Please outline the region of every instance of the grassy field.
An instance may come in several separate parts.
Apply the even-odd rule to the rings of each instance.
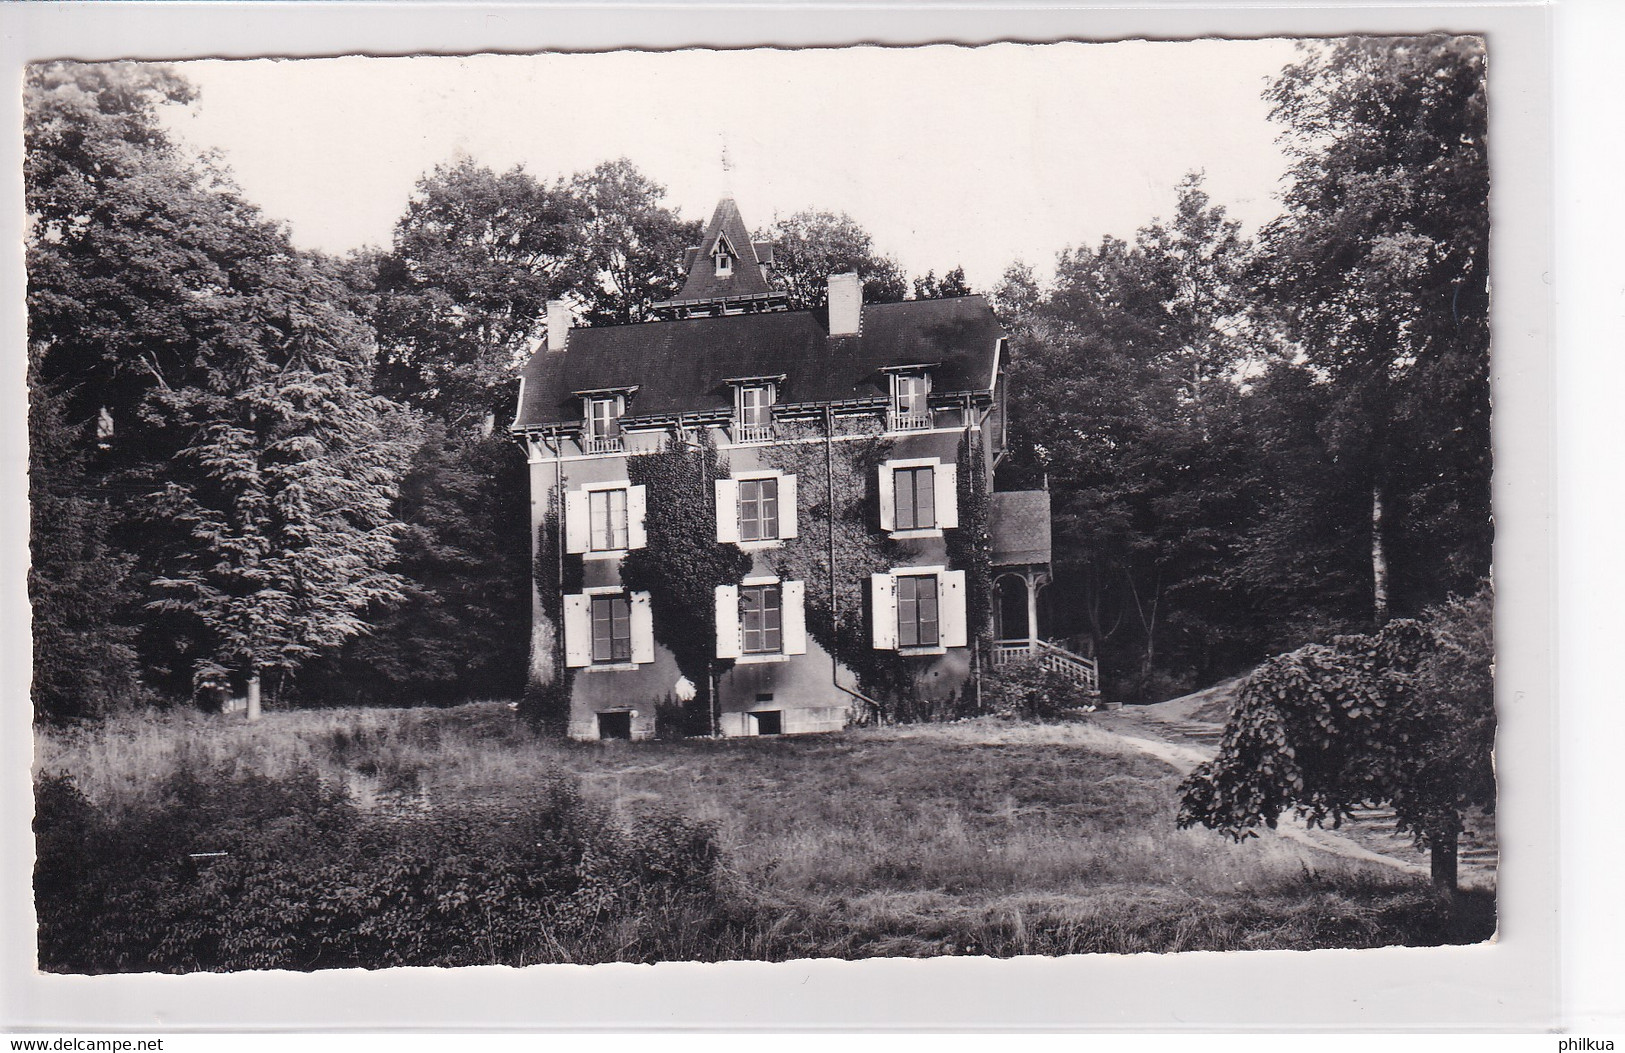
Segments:
[[[538,736],[498,702],[441,710],[339,710],[275,713],[256,725],[190,714],[124,718],[95,729],[39,733],[36,769],[43,777],[66,773],[108,830],[174,804],[176,779],[307,778],[341,789],[361,823],[388,820],[393,830],[439,813],[510,815],[513,803],[569,789],[603,825],[600,835],[697,820],[717,858],[702,895],[688,895],[681,910],[663,916],[647,905],[598,911],[619,928],[615,940],[549,940],[472,960],[627,960],[1039,954],[1253,948],[1305,948],[1477,942],[1493,934],[1493,899],[1482,894],[1443,904],[1421,882],[1382,868],[1334,858],[1269,834],[1236,846],[1212,832],[1174,830],[1176,773],[1090,723],[1018,724],[990,720],[876,729],[801,738],[578,744]]]

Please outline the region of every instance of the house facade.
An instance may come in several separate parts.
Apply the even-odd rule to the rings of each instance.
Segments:
[[[575,329],[565,303],[549,304],[547,339],[525,368],[513,432],[528,454],[537,567],[532,677],[567,685],[569,735],[578,738],[645,738],[657,732],[656,708],[695,689],[668,644],[675,626],[658,624],[650,594],[627,585],[622,561],[650,544],[650,508],[662,504],[637,471],[637,459],[678,447],[716,451],[717,477],[701,480],[707,499],[703,544],[726,546],[743,573],[710,589],[710,609],[665,616],[703,621],[713,645],[700,675],[710,682],[712,732],[734,737],[840,730],[867,708],[885,708],[863,688],[864,671],[883,658],[892,686],[922,699],[972,691],[977,666],[1038,648],[1036,593],[1049,578],[1048,494],[991,494],[994,468],[1005,448],[1007,336],[981,296],[865,305],[857,274],[830,275],[827,310],[792,310],[770,281],[771,246],[752,242],[734,201],[724,198],[689,258],[687,281],[677,298],[656,306],[654,322]],[[998,623],[1001,639],[989,654],[974,648],[979,620]],[[1005,534],[976,550],[961,532],[990,532],[1000,523]],[[971,597],[978,573],[1001,590],[979,605]],[[973,523],[963,513],[968,500],[985,511]]]

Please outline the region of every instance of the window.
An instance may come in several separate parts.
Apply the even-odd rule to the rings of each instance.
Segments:
[[[627,669],[654,662],[656,653],[649,593],[640,591],[629,592],[615,587],[599,587],[563,596],[563,638],[566,667],[587,669],[594,672]]]
[[[715,481],[715,510],[718,542],[765,548],[777,547],[778,542],[798,537],[796,475],[772,471],[756,471],[739,478],[720,478]]]
[[[929,379],[927,374],[921,373],[897,373],[892,376],[893,400],[890,427],[894,430],[913,430],[929,428],[932,422],[927,400],[929,392]]]
[[[719,250],[715,256],[715,274],[719,277],[726,277],[731,275],[731,271],[732,257],[726,253],[728,252]]]
[[[773,385],[764,383],[740,384],[737,388],[735,414],[734,441],[740,443],[767,442],[773,440],[772,414],[775,392]]]
[[[591,597],[592,651],[592,663],[623,663],[632,660],[630,600],[624,595]]]
[[[938,592],[936,574],[899,576],[896,580],[897,641],[898,647],[936,647],[939,643]]]
[[[589,493],[590,538],[589,547],[591,551],[605,551],[628,549],[627,491],[621,489],[593,491]]]
[[[889,572],[870,574],[872,644],[875,649],[897,651],[906,655],[941,655],[949,649],[968,646],[970,637],[966,597],[966,571],[935,566],[898,567]]]
[[[739,480],[739,508],[740,540],[745,542],[778,539],[778,478],[773,478]]]
[[[895,537],[910,538],[940,536],[944,530],[958,528],[958,467],[955,462],[929,457],[885,461],[878,468],[879,527]]]
[[[935,503],[935,469],[931,466],[896,468],[893,473],[893,484],[895,496],[895,511],[893,521],[895,530],[931,529],[937,526]]]
[[[587,418],[589,437],[595,439],[610,439],[619,437],[620,396],[605,396],[589,398],[587,402],[588,413]]]
[[[742,651],[747,654],[779,653],[782,649],[782,616],[780,587],[776,585],[742,586],[739,591],[742,640]]]
[[[805,582],[764,576],[747,578],[738,585],[723,585],[715,587],[716,657],[735,660],[741,663],[780,662],[807,652],[807,637],[805,621]]]

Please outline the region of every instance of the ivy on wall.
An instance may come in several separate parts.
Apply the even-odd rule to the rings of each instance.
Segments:
[[[868,596],[870,574],[887,572],[905,559],[905,550],[879,528],[878,468],[890,454],[890,443],[876,436],[830,444],[811,443],[773,447],[765,456],[770,468],[797,475],[799,535],[771,552],[770,563],[781,578],[806,582],[805,605],[807,631],[823,648],[856,674],[860,690],[879,701],[896,704],[914,697],[913,661],[890,651],[876,651],[872,645],[872,613]],[[830,581],[830,525],[833,511],[834,530],[834,605],[832,609]]]
[[[718,544],[713,480],[728,475],[728,464],[720,458],[706,428],[696,444],[668,437],[658,451],[627,458],[629,482],[646,487],[645,547],[631,552],[621,562],[622,581],[630,591],[648,591],[656,640],[672,653],[682,674],[696,686],[696,697],[687,707],[690,733],[710,732],[710,672],[724,672],[733,663],[715,658],[715,590],[718,585],[736,584],[750,571],[751,557],[733,545]]]
[[[562,731],[567,724],[575,671],[565,666],[563,659],[562,611],[564,594],[581,592],[584,579],[584,570],[580,554],[561,553],[561,487],[555,486],[548,491],[548,506],[537,529],[532,561],[532,574],[540,605],[540,616],[533,620],[529,669],[521,712],[528,720],[547,728]]]
[[[958,467],[957,474],[959,529],[946,531],[945,541],[950,567],[967,571],[967,625],[984,662],[989,657],[993,636],[992,604],[993,600],[990,519],[992,499],[986,472],[985,452],[980,435],[961,439],[957,456]]]

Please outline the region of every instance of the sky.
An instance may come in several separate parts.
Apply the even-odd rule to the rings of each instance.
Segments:
[[[466,156],[500,171],[518,165],[548,181],[624,155],[668,190],[668,203],[689,219],[707,219],[719,196],[730,190],[752,228],[809,207],[849,213],[911,275],[963,265],[973,288],[988,289],[1015,259],[1047,275],[1058,251],[1113,235],[1126,238],[1154,218],[1172,215],[1178,181],[1190,170],[1205,171],[1209,195],[1252,230],[1275,215],[1286,162],[1261,94],[1271,76],[1296,57],[1290,40],[1173,42],[665,52],[183,62],[176,65],[200,91],[200,100],[168,120],[194,148],[217,151],[249,199],[289,226],[296,245],[338,253],[366,245],[385,247],[418,179],[436,165]]]

